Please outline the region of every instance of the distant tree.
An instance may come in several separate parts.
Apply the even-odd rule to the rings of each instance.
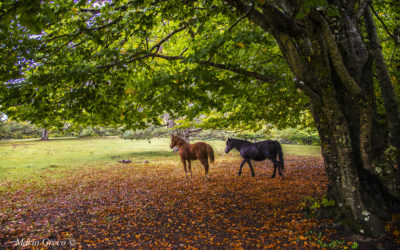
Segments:
[[[41,136],[41,140],[48,140],[49,138],[49,131],[47,129],[43,128],[42,131]]]

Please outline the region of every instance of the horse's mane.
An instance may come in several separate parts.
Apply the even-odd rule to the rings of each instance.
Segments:
[[[235,139],[231,138],[229,139],[231,142],[232,140],[235,145],[240,144],[248,143],[252,143],[252,142],[245,140],[239,139]]]
[[[175,134],[174,139],[177,143],[177,145],[181,145],[180,146],[188,143],[182,138],[176,135]]]

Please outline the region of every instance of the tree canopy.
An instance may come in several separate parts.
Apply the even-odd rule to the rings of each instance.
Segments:
[[[2,108],[9,116],[31,121],[37,124],[62,126],[65,121],[81,124],[123,125],[129,128],[143,127],[151,123],[159,123],[159,118],[165,111],[175,116],[192,118],[207,114],[204,126],[215,127],[238,126],[246,128],[258,127],[266,122],[286,126],[309,122],[310,116],[307,110],[307,98],[294,87],[295,78],[286,65],[273,37],[255,25],[231,7],[215,1],[56,1],[46,4],[35,1],[25,4],[21,1],[9,1],[2,4],[3,13],[1,21],[3,48],[2,61],[7,62],[1,70],[2,90]]]

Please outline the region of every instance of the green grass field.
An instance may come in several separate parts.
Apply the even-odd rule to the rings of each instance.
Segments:
[[[153,139],[150,143],[146,140],[126,140],[114,137],[107,137],[105,138],[91,138],[87,139],[69,138],[64,138],[52,139],[48,141],[28,140],[8,140],[0,141],[0,183],[5,181],[10,182],[21,180],[34,180],[41,176],[49,176],[56,177],[74,169],[91,168],[106,168],[115,164],[122,159],[129,159],[135,162],[148,161],[152,163],[159,163],[165,161],[177,160],[178,155],[169,148],[170,139]],[[285,155],[297,155],[320,156],[320,146],[292,145],[283,145],[283,150]],[[224,153],[225,141],[209,141],[216,152],[217,157],[227,157]],[[238,156],[236,152],[231,152],[228,156]]]

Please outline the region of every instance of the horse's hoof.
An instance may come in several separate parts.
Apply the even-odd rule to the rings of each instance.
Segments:
[[[272,175],[271,178],[275,178],[275,175]]]

